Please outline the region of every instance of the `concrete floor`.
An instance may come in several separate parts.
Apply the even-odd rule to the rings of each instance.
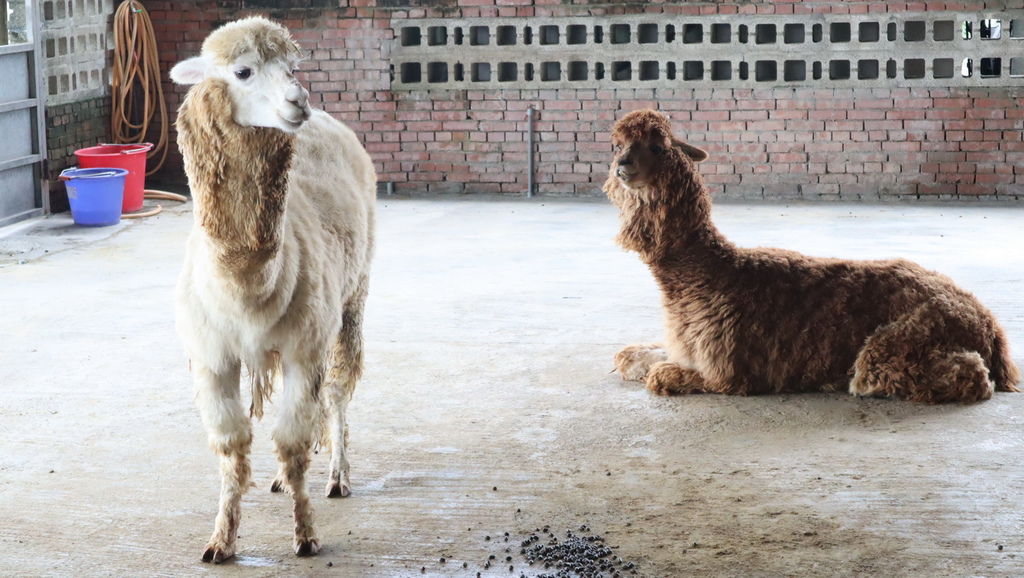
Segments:
[[[378,247],[366,320],[367,370],[350,410],[353,496],[339,501],[322,498],[326,458],[317,454],[311,471],[322,551],[315,559],[292,556],[290,498],[268,492],[275,470],[268,418],[258,425],[252,461],[257,486],[244,499],[239,555],[234,563],[215,568],[199,562],[215,513],[220,478],[196,411],[185,359],[173,331],[172,291],[191,220],[188,206],[111,230],[78,232],[60,215],[0,240],[0,575],[179,575],[495,576],[538,575],[518,558],[518,540],[544,524],[560,533],[587,523],[645,576],[1014,576],[1024,575],[1023,394],[1000,394],[979,405],[932,407],[882,400],[857,400],[841,394],[734,398],[711,396],[657,398],[609,373],[612,355],[623,345],[660,338],[661,317],[655,284],[636,258],[613,245],[617,214],[606,202],[381,200]],[[865,258],[904,256],[951,275],[990,306],[1010,333],[1015,359],[1024,364],[1024,207],[973,207],[721,205],[714,212],[721,228],[740,245],[777,245],[819,255]],[[481,567],[490,553],[505,558],[503,532],[510,532],[514,570]]]

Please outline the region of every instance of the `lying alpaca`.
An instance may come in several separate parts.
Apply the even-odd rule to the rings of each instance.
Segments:
[[[178,139],[195,204],[195,219],[177,292],[177,325],[191,362],[198,403],[212,446],[221,458],[222,488],[216,526],[202,559],[216,564],[235,555],[242,495],[250,485],[251,416],[259,417],[277,374],[283,373],[283,401],[273,435],[281,468],[272,490],[287,486],[294,496],[294,550],[300,557],[319,551],[305,479],[316,428],[325,418],[332,448],[326,496],[348,496],[350,489],[345,412],[363,365],[361,325],[372,249],[376,177],[371,160],[352,131],[325,113],[308,107],[308,94],[292,75],[301,50],[283,26],[255,17],[230,23],[213,32],[203,43],[201,56],[178,63],[170,74],[177,83],[194,84],[178,112]],[[247,415],[239,398],[240,363],[246,364],[252,376],[252,404]]]
[[[906,261],[855,261],[813,258],[782,249],[739,249],[722,236],[710,220],[710,198],[694,165],[708,154],[674,137],[667,119],[653,110],[631,112],[616,123],[612,137],[616,152],[604,190],[620,211],[621,229],[616,241],[624,248],[638,252],[660,285],[667,319],[667,346],[645,345],[628,346],[615,356],[616,368],[625,379],[645,381],[649,390],[659,394],[708,392],[741,395],[832,390],[849,380],[849,392],[865,396],[888,396],[931,403],[988,400],[994,389],[1013,392],[1021,374],[1009,356],[1006,336],[991,312],[948,278]]]

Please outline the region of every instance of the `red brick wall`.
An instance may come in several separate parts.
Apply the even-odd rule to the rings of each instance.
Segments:
[[[599,195],[611,152],[607,134],[615,117],[638,107],[654,107],[666,112],[686,139],[709,150],[713,157],[702,166],[707,182],[716,196],[734,198],[860,199],[865,198],[1004,198],[1024,200],[1024,113],[1018,89],[818,88],[752,89],[468,90],[390,92],[389,55],[394,40],[391,18],[507,18],[651,13],[690,14],[772,14],[952,11],[979,12],[1006,8],[1006,2],[753,1],[625,4],[579,0],[341,0],[330,7],[283,7],[300,2],[231,1],[147,1],[157,33],[165,71],[180,59],[196,54],[203,38],[219,24],[252,13],[266,14],[283,22],[312,54],[302,73],[316,104],[356,129],[376,163],[381,182],[394,181],[396,191],[407,193],[523,193],[527,188],[526,108],[537,107],[536,185],[541,194]],[[164,170],[166,178],[181,177],[180,157],[173,153]],[[177,109],[185,90],[168,86],[169,107]]]

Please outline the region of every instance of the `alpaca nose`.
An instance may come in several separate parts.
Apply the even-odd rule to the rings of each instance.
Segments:
[[[296,80],[286,89],[285,97],[288,101],[293,103],[300,107],[304,107],[308,100],[308,92]]]

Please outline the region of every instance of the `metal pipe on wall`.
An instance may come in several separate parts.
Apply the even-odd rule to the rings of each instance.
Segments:
[[[8,31],[9,26],[8,23],[8,0],[0,0],[0,45],[8,45],[10,42]]]
[[[533,196],[534,190],[534,127],[533,122],[535,109],[532,105],[528,107],[526,117],[527,118],[528,132],[527,140],[528,144],[528,188],[526,192],[526,197],[529,198]]]

